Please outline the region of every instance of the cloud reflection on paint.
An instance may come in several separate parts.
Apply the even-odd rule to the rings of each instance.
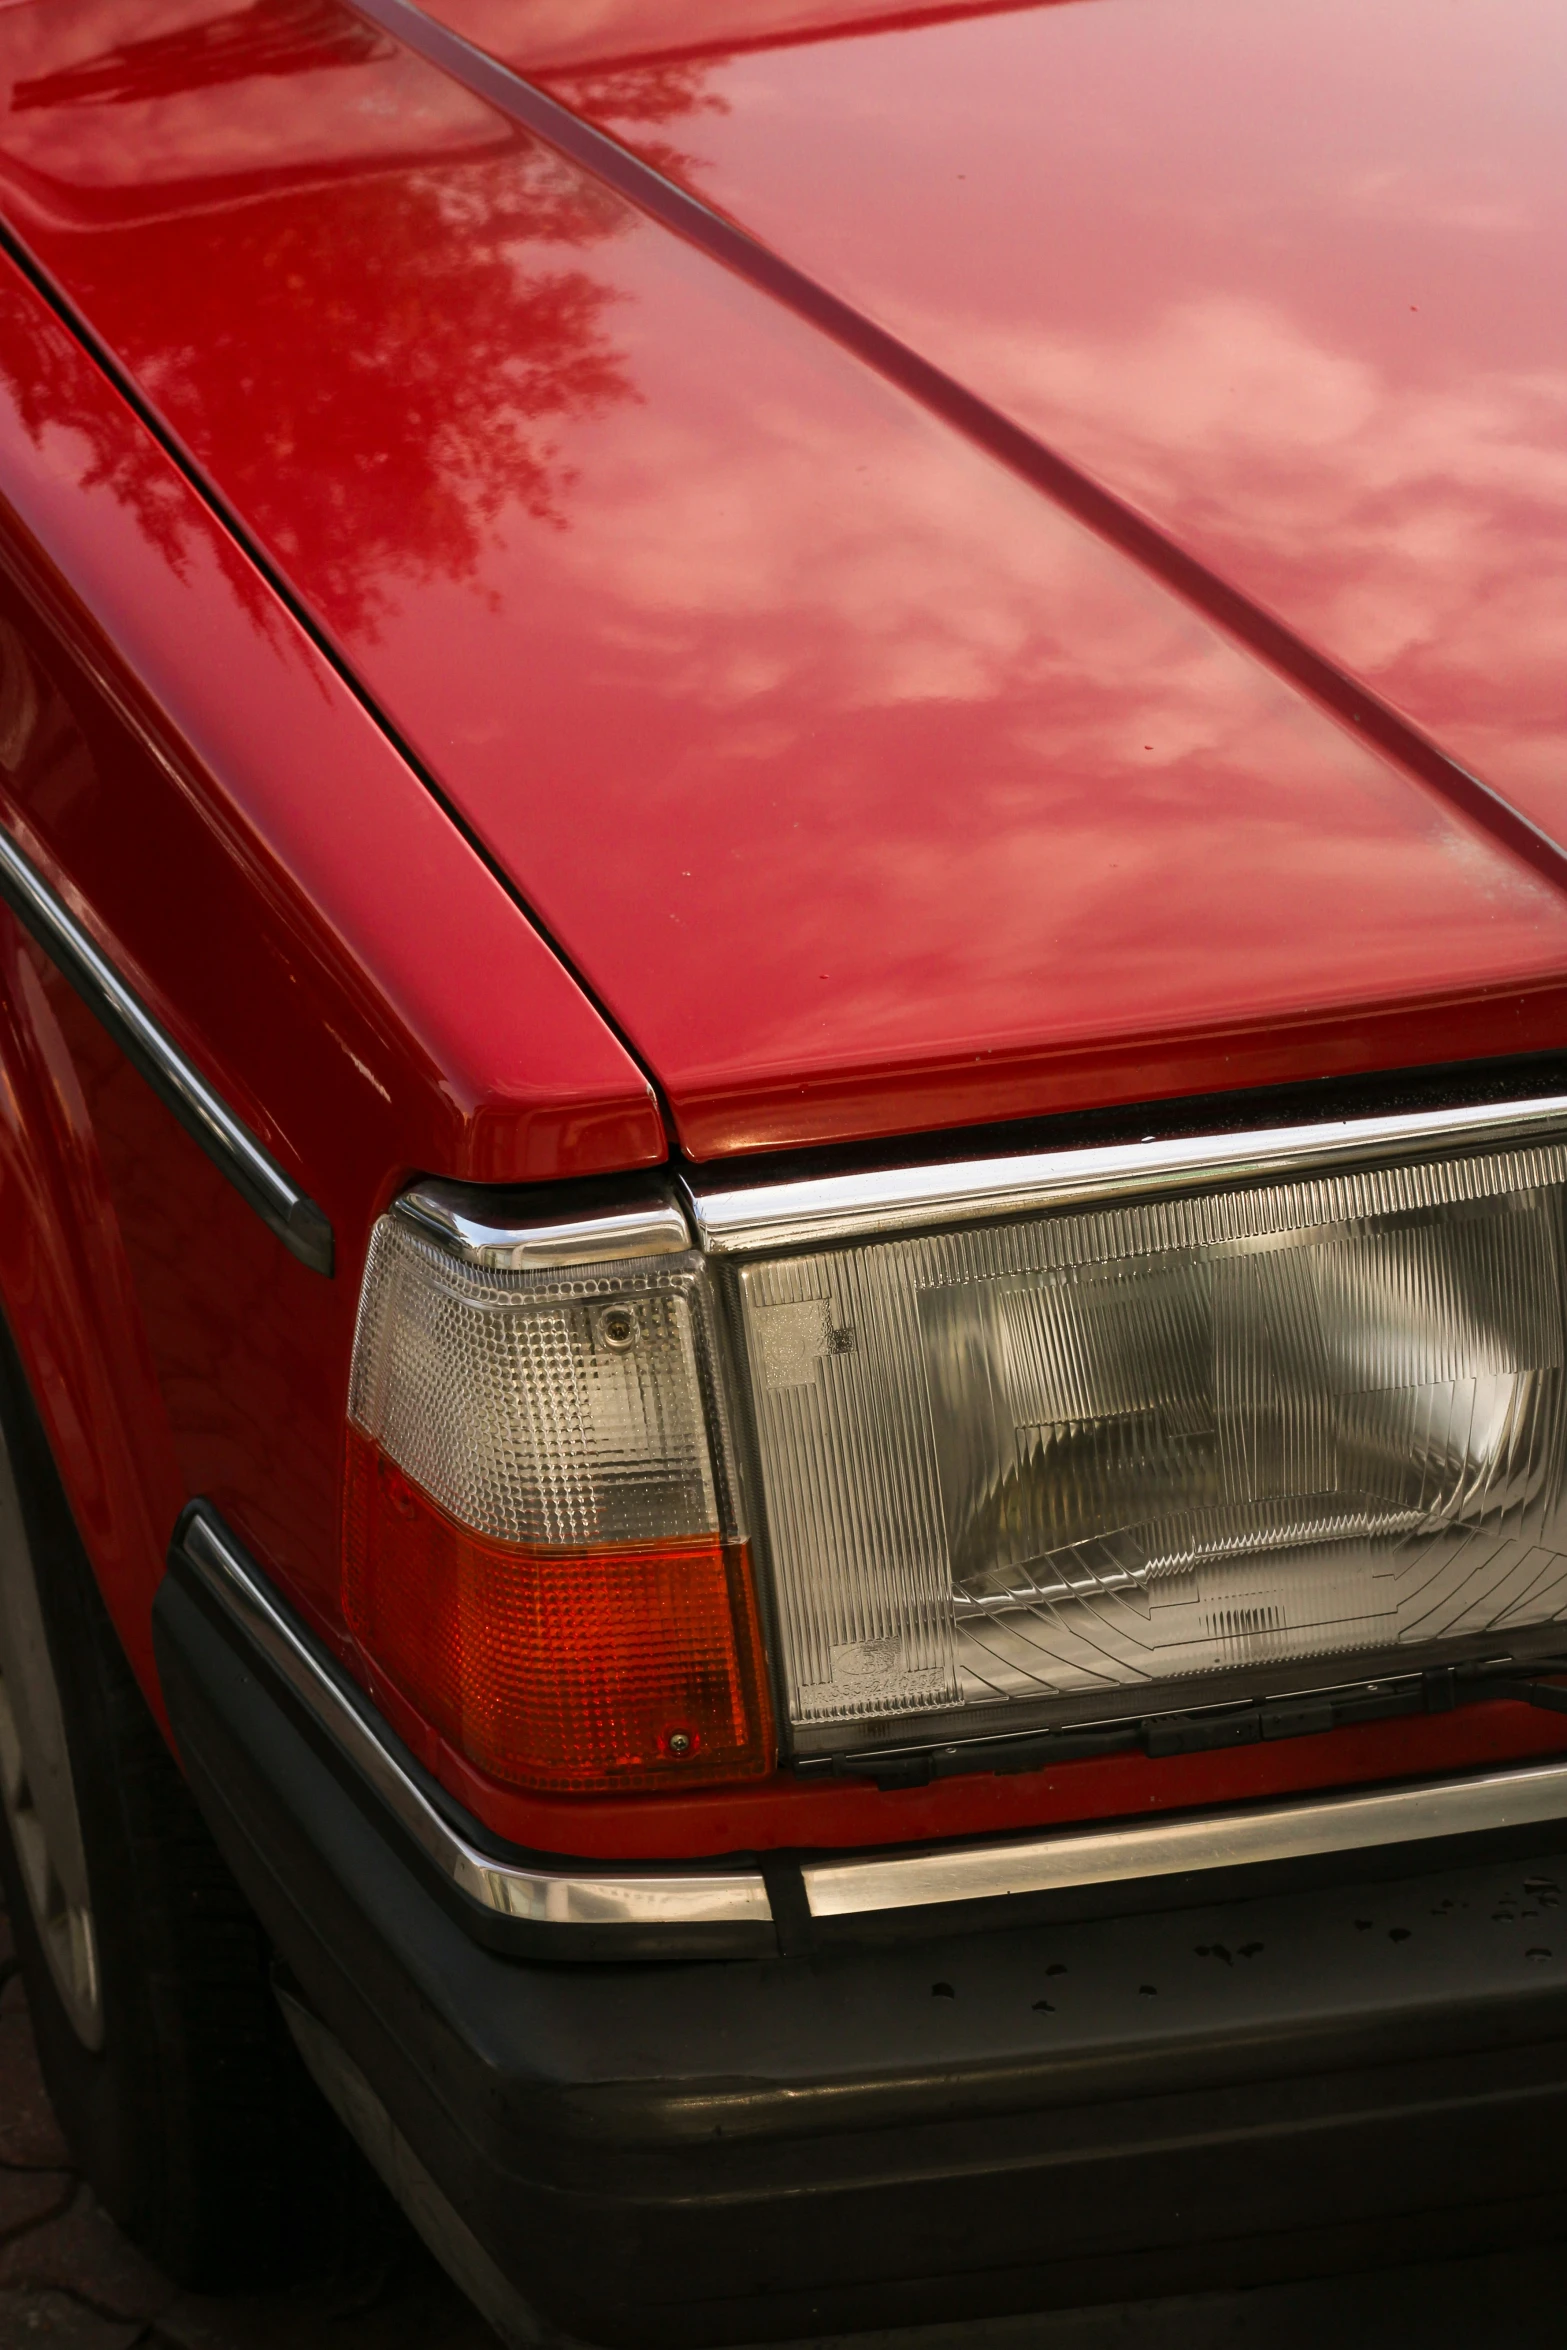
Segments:
[[[1559,652],[1567,626],[1567,99],[1567,21],[1555,0],[1498,0],[1488,9],[1430,8],[1428,0],[1116,1],[921,20],[910,14],[858,35],[847,10],[839,36],[708,58],[697,188],[1126,498],[1567,837],[1567,708]],[[632,67],[599,100],[610,128],[638,143]],[[628,1],[615,24],[686,21],[687,10]]]
[[[1567,619],[1567,371],[1472,368],[1450,385],[1398,384],[1367,359],[1309,336],[1286,312],[1261,302],[1216,298],[1169,309],[1138,336],[1095,341],[1037,330],[970,335],[971,358],[996,398],[1156,517],[1359,675],[1461,746],[1475,765],[1541,786],[1560,781],[1567,761],[1567,700],[1562,687],[1562,641]]]

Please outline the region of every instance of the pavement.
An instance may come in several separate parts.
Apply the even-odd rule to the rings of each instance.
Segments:
[[[6,1919],[0,1913],[0,2350],[497,2350],[496,2338],[428,2258],[411,2232],[396,2230],[366,2273],[297,2290],[249,2298],[214,2300],[182,2292],[119,2233],[74,2171],[38,2072],[22,1986],[12,1967]]]
[[[0,1913],[0,2350],[497,2350],[496,2339],[406,2230],[394,2229],[364,2274],[270,2295],[216,2300],[181,2292],[116,2230],[72,2168],[38,2072],[21,1984],[11,1964],[5,1918]],[[772,2350],[1257,2350],[1407,2350],[1563,2350],[1567,2342],[1567,2243],[1551,2242],[1475,2257],[1239,2292],[1227,2290],[1034,2317],[772,2346]]]

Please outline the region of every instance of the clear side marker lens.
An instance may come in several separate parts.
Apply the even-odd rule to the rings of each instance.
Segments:
[[[625,1792],[757,1777],[773,1766],[770,1712],[749,1550],[735,1511],[703,1267],[692,1255],[531,1272],[496,1271],[464,1262],[399,1219],[383,1219],[372,1242],[356,1345],[345,1468],[344,1607],[372,1677],[383,1676],[436,1734],[497,1782],[544,1793]]]

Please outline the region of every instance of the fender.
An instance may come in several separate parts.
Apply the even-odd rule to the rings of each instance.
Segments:
[[[0,910],[0,1302],[82,1541],[143,1693],[168,1729],[151,1649],[148,1603],[160,1577],[167,1532],[185,1499],[176,1453],[115,1208],[79,1078],[48,996],[39,956],[8,911]]]
[[[329,1219],[338,1241],[335,1278],[299,1264],[211,1163],[53,964],[3,915],[5,1157],[0,1289],[85,1541],[127,1651],[156,1703],[147,1622],[175,1517],[193,1492],[211,1492],[329,1640],[339,1640],[336,1551],[343,1411],[360,1266],[368,1230],[392,1194],[423,1170],[488,1182],[546,1181],[658,1163],[667,1152],[649,1081],[542,936],[305,623],[243,552],[178,463],[20,269],[0,254],[0,826],[195,1072]]]

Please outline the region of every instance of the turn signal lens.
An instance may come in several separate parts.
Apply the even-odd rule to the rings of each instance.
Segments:
[[[460,1261],[394,1216],[373,1237],[356,1342],[345,1487],[344,1605],[365,1658],[453,1746],[498,1782],[541,1792],[621,1792],[758,1777],[772,1767],[771,1726],[749,1557],[734,1506],[705,1275],[693,1256],[507,1272]]]
[[[500,1782],[542,1792],[631,1791],[682,1781],[734,1780],[765,1771],[768,1759],[758,1734],[765,1712],[755,1607],[745,1546],[714,1539],[655,1547],[537,1548],[482,1537],[448,1517],[365,1436],[350,1429],[346,1526],[346,1599],[351,1626],[367,1653],[453,1745]]]

